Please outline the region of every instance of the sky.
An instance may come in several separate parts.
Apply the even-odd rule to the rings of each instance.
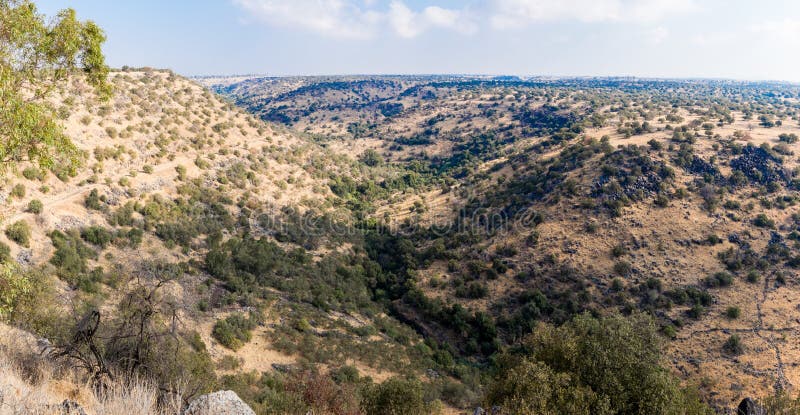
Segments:
[[[324,0],[34,0],[40,11],[50,16],[67,6],[75,9],[81,19],[92,19],[105,29],[108,38],[104,51],[111,66],[147,66],[171,69],[183,75],[267,74],[272,75],[375,74],[489,74],[563,76],[627,76],[683,78],[715,78],[800,81],[800,0]]]

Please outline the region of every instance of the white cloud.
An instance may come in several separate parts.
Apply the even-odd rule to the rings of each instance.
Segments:
[[[327,35],[339,37],[365,37],[370,35],[380,16],[373,12],[362,8],[346,0],[232,0],[236,4],[256,17],[270,24],[289,27],[297,27]]]
[[[294,28],[299,28],[328,36],[347,38],[366,38],[374,36],[382,30],[384,26],[390,28],[394,34],[406,38],[413,38],[432,28],[440,28],[452,30],[462,33],[473,33],[477,27],[466,10],[447,9],[436,6],[430,6],[418,12],[411,9],[401,0],[392,0],[387,10],[381,10],[377,7],[379,2],[372,0],[234,0],[233,2],[256,17],[272,25]]]
[[[698,9],[695,0],[561,0],[557,1],[549,0],[493,0],[494,13],[491,17],[492,26],[502,29],[519,27],[536,22],[573,20],[583,22],[652,22],[661,20],[671,15],[689,12]]]
[[[478,25],[475,21],[475,18],[472,14],[469,9],[456,10],[446,9],[432,5],[424,10],[424,18],[433,26],[444,28],[451,29],[464,34],[468,34],[475,33],[478,29]]]
[[[427,7],[420,13],[413,12],[401,1],[393,1],[390,5],[388,17],[391,26],[399,36],[407,38],[412,38],[432,28],[441,28],[453,30],[465,34],[474,33],[477,29],[477,25],[473,22],[467,12],[463,10],[457,10],[447,9],[436,6],[431,6]]]
[[[780,43],[789,43],[793,44],[800,43],[800,20],[787,18],[782,20],[775,20],[767,21],[753,25],[750,28],[751,32],[765,36],[767,40]]]
[[[402,37],[411,38],[417,36],[422,30],[417,14],[412,11],[403,3],[399,1],[392,1],[388,15],[390,24],[396,33]]]

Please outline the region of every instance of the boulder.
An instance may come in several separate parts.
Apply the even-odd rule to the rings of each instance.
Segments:
[[[766,415],[765,409],[756,403],[753,399],[749,398],[744,398],[740,403],[737,409],[737,415]]]
[[[188,406],[182,413],[182,415],[255,415],[255,412],[245,403],[241,400],[235,392],[227,390],[228,391],[220,391],[199,396],[191,401]]]

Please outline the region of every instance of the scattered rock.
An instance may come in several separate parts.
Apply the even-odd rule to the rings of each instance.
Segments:
[[[32,265],[32,261],[33,257],[32,251],[28,249],[22,249],[17,256],[17,261],[20,265],[27,266]]]
[[[291,364],[272,363],[272,368],[276,371],[282,373],[290,373],[294,371],[295,370],[295,366]]]
[[[788,182],[788,177],[785,170],[780,166],[781,160],[768,152],[765,149],[747,145],[742,150],[742,155],[735,159],[731,160],[730,165],[732,169],[737,170],[744,174],[751,182],[765,185],[772,182]]]
[[[55,226],[57,230],[61,231],[65,231],[76,228],[81,228],[87,225],[86,221],[74,216],[63,216],[60,220]]]
[[[49,340],[45,338],[40,338],[36,340],[38,350],[40,355],[45,356],[50,356],[55,350],[53,346]]]
[[[79,403],[69,400],[64,400],[61,404],[49,405],[47,411],[53,411],[52,413],[59,415],[88,415]]]
[[[690,164],[685,168],[690,172],[697,175],[704,176],[708,176],[714,179],[714,182],[718,183],[722,181],[723,177],[720,172],[719,169],[703,159],[695,155],[694,155]]]
[[[235,392],[229,390],[211,393],[199,396],[191,401],[186,409],[182,413],[182,415],[255,415],[254,411],[238,397]]]

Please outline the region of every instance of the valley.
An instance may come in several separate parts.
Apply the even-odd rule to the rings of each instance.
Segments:
[[[771,414],[800,414],[800,87],[797,83],[672,78],[454,75],[183,76],[169,69],[107,66],[102,50],[104,31],[68,10],[46,19],[29,0],[0,1],[0,406],[0,414],[68,414],[211,415],[222,410],[199,407],[224,397],[237,414],[425,415],[430,414],[728,414],[749,403]]]

